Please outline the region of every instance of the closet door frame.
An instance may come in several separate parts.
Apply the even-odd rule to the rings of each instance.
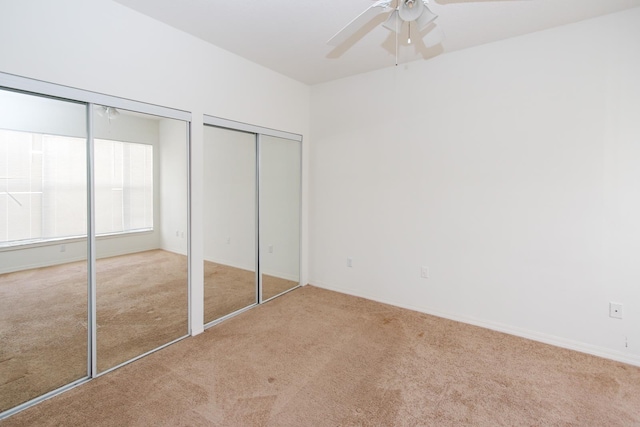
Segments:
[[[262,299],[262,270],[260,260],[260,166],[261,159],[260,154],[260,140],[261,136],[270,136],[293,141],[300,144],[300,169],[299,180],[301,185],[303,175],[302,166],[303,153],[302,150],[302,135],[235,121],[208,115],[203,115],[203,122],[204,126],[208,126],[254,134],[255,135],[256,169],[256,182],[255,186],[256,190],[255,198],[256,202],[256,226],[255,230],[256,236],[256,251],[255,255],[256,259],[256,289],[257,303],[249,306],[210,322],[204,325],[205,329],[215,325],[227,319],[266,302],[301,286],[302,270],[302,184],[300,190],[298,208],[299,223],[298,238],[298,251],[299,255],[298,266],[298,284],[290,289],[285,291],[266,300]]]
[[[96,338],[97,334],[96,313],[96,263],[95,208],[93,150],[93,105],[104,105],[126,110],[172,119],[180,120],[186,123],[186,150],[187,216],[186,230],[187,234],[187,259],[191,261],[191,202],[191,136],[192,116],[190,112],[98,93],[0,72],[0,88],[38,96],[55,98],[60,100],[83,104],[86,106],[87,133],[87,206],[88,210],[87,243],[88,292],[87,363],[87,376],[74,381],[0,413],[1,420],[36,404],[93,379],[192,335],[191,262],[187,262],[187,330],[183,336],[103,372],[97,372],[97,352]]]

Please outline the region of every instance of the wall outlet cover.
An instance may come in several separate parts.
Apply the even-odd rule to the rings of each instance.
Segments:
[[[622,308],[623,310],[623,308],[622,304],[618,303],[610,302],[610,309],[609,316],[613,318],[622,319],[623,313]]]

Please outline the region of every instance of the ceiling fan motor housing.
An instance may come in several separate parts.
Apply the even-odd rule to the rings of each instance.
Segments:
[[[414,21],[420,17],[424,10],[425,6],[422,0],[402,0],[398,10],[400,18],[404,21]]]

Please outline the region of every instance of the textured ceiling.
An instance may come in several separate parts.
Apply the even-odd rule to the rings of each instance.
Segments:
[[[344,43],[336,47],[327,46],[326,41],[356,16],[373,4],[373,0],[180,0],[114,0],[119,3],[238,55],[307,84],[314,84],[390,66],[396,62],[395,34],[380,26],[386,15],[380,15],[363,24],[359,31]],[[401,37],[398,58],[401,63],[417,60],[425,60],[440,54],[516,36],[631,8],[640,6],[640,0],[431,0],[429,4],[433,12],[439,15],[436,24],[421,34],[422,39],[413,36],[414,44],[407,45],[405,37]]]

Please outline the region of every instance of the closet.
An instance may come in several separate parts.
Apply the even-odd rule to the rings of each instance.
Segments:
[[[204,155],[204,297],[204,322],[207,326],[282,294],[300,285],[301,145],[301,136],[212,117],[205,116],[203,151]]]
[[[123,365],[189,335],[189,198],[188,166],[190,113],[0,73],[0,415],[4,416]]]

